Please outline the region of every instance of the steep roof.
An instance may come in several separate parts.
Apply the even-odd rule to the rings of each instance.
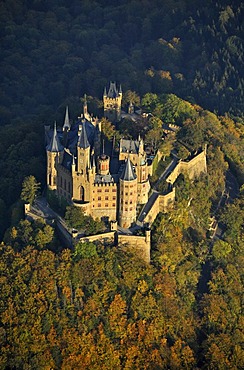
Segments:
[[[127,153],[126,152],[134,153],[138,153],[139,151],[139,142],[138,140],[134,140],[122,139],[120,141],[120,148],[121,152]]]
[[[57,134],[56,123],[55,121],[53,135],[49,144],[47,147],[47,151],[52,152],[60,152],[64,150],[64,148],[62,144],[61,144]]]
[[[136,179],[136,175],[133,169],[132,163],[131,162],[128,156],[128,160],[127,158],[126,164],[121,176],[121,179],[125,181],[131,181],[135,179]]]
[[[85,149],[89,147],[90,145],[90,143],[89,143],[86,130],[86,126],[84,122],[83,121],[82,126],[81,133],[79,139],[78,146],[81,148]]]
[[[64,121],[63,130],[67,129],[68,130],[69,130],[71,126],[70,123],[69,117],[68,106],[66,106],[65,118]]]
[[[114,98],[118,97],[118,89],[117,91],[116,83],[114,82],[110,82],[110,86],[109,88],[108,95],[106,95],[110,98]]]

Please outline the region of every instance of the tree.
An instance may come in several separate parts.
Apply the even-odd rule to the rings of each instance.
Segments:
[[[24,202],[32,204],[33,203],[37,193],[40,188],[40,183],[37,182],[34,176],[31,175],[26,177],[25,178],[22,184],[21,198]]]
[[[71,206],[67,206],[66,209],[65,216],[65,220],[69,227],[77,229],[82,229],[84,226],[85,228],[85,218],[84,211],[79,207]]]
[[[123,106],[127,106],[125,105],[132,103],[134,105],[139,106],[140,104],[140,98],[135,91],[127,90],[123,95]]]
[[[90,242],[83,242],[85,243],[80,242],[75,245],[75,250],[73,254],[73,257],[75,261],[79,261],[82,258],[90,258],[94,256],[97,256],[97,251],[96,246],[94,243]]]
[[[115,130],[115,126],[106,118],[102,118],[101,123],[101,128],[103,136],[109,141],[111,141],[115,135],[116,138],[118,138],[118,131]]]

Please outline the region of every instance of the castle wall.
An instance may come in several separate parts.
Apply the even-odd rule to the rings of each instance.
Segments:
[[[100,242],[105,245],[107,244],[112,245],[110,244],[114,244],[114,239],[115,233],[116,232],[112,231],[111,232],[100,234],[89,236],[85,236],[80,238],[79,241],[83,243],[86,242],[92,242],[97,243],[95,242]]]
[[[152,224],[160,212],[167,212],[167,210],[173,206],[175,199],[175,188],[173,188],[173,190],[169,193],[165,195],[158,195],[158,196],[153,204],[151,208],[147,214],[144,219],[144,223],[147,223]]]
[[[192,179],[199,177],[201,173],[205,173],[207,172],[206,155],[205,151],[203,151],[191,160],[188,162],[181,161],[180,164],[180,171],[183,173],[187,173],[187,174],[191,180]]]
[[[131,251],[136,254],[139,258],[143,259],[145,262],[149,263],[150,261],[150,231],[146,231],[147,235],[146,236],[124,235],[118,235],[118,246],[125,250],[130,251]]]
[[[166,181],[172,184],[176,181],[177,178],[181,173],[185,174],[184,173],[188,175],[190,179],[198,178],[201,173],[206,173],[207,171],[206,154],[206,150],[203,150],[202,152],[197,155],[192,159],[188,162],[184,161],[180,161],[172,172],[166,179]]]
[[[118,236],[117,232],[113,231],[107,233],[99,234],[91,236],[86,236],[79,238],[79,241],[83,243],[86,242],[92,242],[94,243],[99,242],[105,245],[116,245],[126,251],[130,251],[135,254],[149,264],[150,260],[150,230],[146,231],[146,236],[125,235],[119,234]]]

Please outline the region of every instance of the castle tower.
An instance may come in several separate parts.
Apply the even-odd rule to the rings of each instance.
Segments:
[[[115,82],[110,82],[110,86],[108,92],[108,94],[105,86],[103,97],[104,107],[104,115],[108,120],[112,122],[116,122],[120,120],[121,118],[121,112],[122,96],[122,92],[121,85],[118,92],[118,90]]]
[[[63,159],[64,149],[63,145],[61,144],[57,134],[56,123],[55,121],[52,139],[46,149],[47,155],[47,184],[51,190],[56,190],[57,188],[57,170],[58,164],[60,164],[61,163]]]
[[[108,175],[109,173],[109,164],[110,160],[109,156],[103,154],[98,157],[98,173],[101,175]]]
[[[87,169],[90,168],[90,144],[87,137],[85,122],[83,122],[81,126],[81,131],[77,147],[77,172],[84,175],[87,173]]]
[[[137,178],[135,173],[131,162],[128,156],[125,167],[120,179],[120,192],[119,215],[119,225],[122,227],[127,228],[131,226],[136,220],[136,216],[137,194]]]

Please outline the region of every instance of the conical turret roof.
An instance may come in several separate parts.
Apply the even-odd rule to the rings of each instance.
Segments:
[[[83,149],[85,149],[89,147],[90,145],[89,141],[88,141],[86,129],[85,122],[83,122],[82,125],[81,133],[79,139],[78,146]]]
[[[128,158],[126,162],[126,164],[121,176],[121,180],[128,181],[132,181],[132,180],[136,179],[136,175],[133,169],[133,167],[129,157]]]
[[[69,130],[70,128],[70,122],[69,117],[68,106],[66,106],[65,118],[64,121],[63,130],[67,130],[65,129]]]
[[[51,140],[48,146],[47,147],[47,151],[52,152],[60,152],[64,150],[64,148],[62,144],[61,144],[57,134],[56,123],[55,121],[53,135]]]

